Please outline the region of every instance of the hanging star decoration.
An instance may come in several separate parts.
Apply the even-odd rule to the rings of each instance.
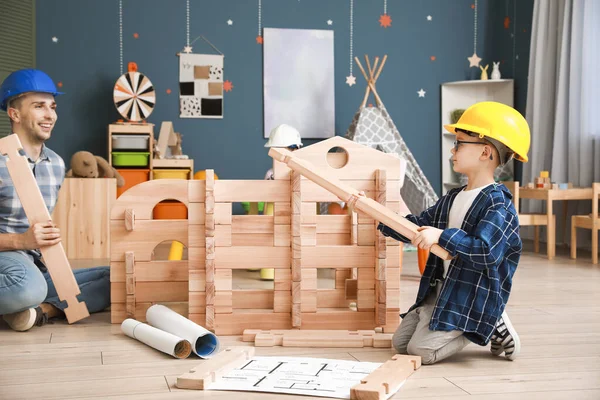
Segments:
[[[475,52],[472,56],[467,58],[469,61],[470,62],[470,66],[468,67],[479,67],[479,65],[481,60],[480,56],[479,58]]]
[[[139,37],[139,35],[137,32],[133,34],[133,37],[136,39],[140,38]]]
[[[227,80],[223,83],[223,90],[227,92],[230,92],[233,88],[234,87],[231,81]]]
[[[418,91],[417,92],[419,97],[422,98],[420,97],[425,97],[426,91],[425,92],[422,88]]]
[[[382,27],[386,28],[391,26],[392,20],[391,16],[387,15],[388,14],[384,14],[382,15],[381,15],[379,20],[381,27]]]
[[[183,50],[184,53],[188,53],[188,54],[192,52],[192,47],[190,46],[185,46]]]
[[[57,37],[52,37],[52,42],[57,43],[59,40]]]
[[[233,25],[233,22],[230,18],[227,22],[227,23],[229,26]]]
[[[333,21],[332,20],[328,20],[327,23],[327,24],[331,26],[333,23]]]
[[[260,35],[259,34],[256,38],[256,42],[257,44],[261,44],[262,46],[264,39],[263,41],[263,37]]]
[[[61,88],[63,87],[63,83],[62,82],[58,82],[57,85],[60,89]]]
[[[504,28],[505,29],[509,29],[510,27],[510,18],[509,16],[505,16],[503,24]]]
[[[432,21],[432,16],[430,15],[428,15],[427,18],[428,21]]]
[[[354,75],[350,75],[346,77],[346,85],[347,83],[350,87],[356,84],[356,77],[352,76]]]
[[[172,90],[171,92],[171,89],[166,89],[166,93],[169,94],[171,94]]]
[[[430,60],[433,61],[435,61],[436,60],[436,56],[430,56]]]

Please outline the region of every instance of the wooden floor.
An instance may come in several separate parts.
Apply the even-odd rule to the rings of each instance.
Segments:
[[[508,312],[522,339],[522,353],[514,363],[491,355],[488,349],[471,344],[459,354],[434,366],[424,366],[411,377],[394,398],[410,399],[415,398],[472,399],[500,400],[515,399],[600,399],[600,266],[592,266],[588,254],[581,252],[576,264],[563,252],[551,263],[542,256],[525,252],[516,274]],[[141,400],[218,398],[223,399],[301,399],[307,397],[231,392],[202,392],[178,390],[175,386],[176,377],[202,361],[196,358],[176,360],[121,334],[119,325],[111,325],[108,311],[71,326],[58,322],[23,333],[11,332],[6,325],[0,323],[0,399],[85,399],[92,398]],[[339,349],[257,348],[256,355],[297,355],[365,361],[384,362],[392,356],[392,350]],[[404,264],[402,306],[405,310],[414,300],[418,282],[414,253],[407,253]],[[246,345],[237,337],[220,337],[224,345]]]

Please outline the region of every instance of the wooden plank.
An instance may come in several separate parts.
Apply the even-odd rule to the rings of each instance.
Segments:
[[[317,246],[348,246],[352,244],[350,235],[347,233],[332,233],[328,234],[316,234],[316,240]]]
[[[285,225],[274,225],[274,236],[273,245],[277,247],[287,247],[291,246],[291,225],[289,224]]]
[[[0,153],[8,157],[6,164],[16,192],[24,210],[30,225],[33,226],[38,223],[47,223],[51,218],[26,156],[18,153],[23,148],[17,135],[12,134],[0,139]],[[68,306],[63,310],[70,324],[90,316],[85,302],[81,302],[76,298],[80,291],[62,244],[60,242],[50,246],[45,246],[40,249],[44,262],[55,285],[59,299],[66,302]]]
[[[190,389],[203,390],[228,372],[247,363],[254,355],[254,348],[250,347],[238,347],[236,348],[227,348],[222,351],[212,358],[203,361],[203,363],[192,369],[187,373],[182,375],[177,378],[177,387],[180,389]]]
[[[61,240],[68,259],[110,259],[110,211],[116,200],[116,179],[65,178],[59,193],[59,197],[51,217],[61,232]]]
[[[220,315],[215,322],[215,333],[218,335],[241,335],[244,329],[251,327],[258,329],[291,329],[291,322],[290,313],[279,313],[264,311],[257,312],[253,310],[244,310],[229,314]]]
[[[290,268],[290,260],[291,256],[290,248],[284,247],[224,247],[218,249],[218,256],[215,263],[216,268],[233,269],[272,268]]]
[[[375,246],[375,239],[376,235],[375,228],[374,224],[365,224],[363,225],[357,225],[357,231],[358,235],[357,240],[357,246]],[[386,238],[382,235],[381,235],[384,239]]]
[[[188,286],[188,282],[138,282],[136,285],[136,302],[183,302],[188,301],[188,294],[189,290]]]
[[[137,282],[151,281],[155,282],[168,281],[188,281],[188,261],[184,260],[182,261],[161,261],[139,262],[135,262],[135,276]],[[111,282],[125,282],[125,262],[111,262]]]
[[[362,348],[366,347],[381,348],[391,348],[392,334],[377,333],[373,330],[359,330],[355,331],[341,330],[267,330],[245,329],[243,335],[243,342],[254,342],[255,347],[271,347],[275,346],[290,347],[331,348]]]
[[[351,215],[316,215],[317,234],[350,234],[351,230]],[[301,221],[306,223],[310,221],[308,221]]]
[[[303,268],[321,268],[344,267],[355,267],[359,266],[366,267],[374,267],[374,259],[375,254],[374,247],[370,246],[320,246],[318,247],[305,247],[302,251],[302,264]]]
[[[319,289],[317,292],[317,309],[326,308],[332,308],[349,309],[350,300],[346,299],[345,291],[342,287],[342,289]]]
[[[289,181],[283,180],[217,180],[215,183],[215,198],[217,202],[241,202],[245,201],[252,202],[284,202],[289,201],[290,185]]]
[[[254,233],[250,234],[246,233],[241,233],[237,234],[231,234],[231,246],[240,247],[252,247],[256,246],[261,247],[273,247],[275,242],[275,235],[267,233]]]
[[[309,162],[284,149],[272,148],[269,151],[269,155],[279,161],[285,162],[289,167],[307,177],[319,185],[334,193],[338,198],[349,203],[349,205],[357,210],[362,212],[385,224],[410,239],[416,235],[417,230],[417,226],[373,200],[359,195],[358,191],[335,178],[330,173],[319,171]],[[432,253],[437,255],[444,260],[450,260],[449,253],[438,245],[434,245],[431,249]],[[389,175],[391,170],[387,170],[388,178],[394,179]]]
[[[215,225],[215,247],[231,247],[233,244],[232,229],[232,225]]]
[[[195,203],[190,202],[188,206],[188,221],[189,225],[205,225],[205,202],[193,202]],[[205,228],[200,228],[203,230]]]
[[[236,290],[238,289],[232,291],[233,306],[234,310],[257,309],[274,310],[274,290]]]
[[[151,257],[152,252],[157,245],[165,241],[171,241],[176,240],[188,247],[188,225],[186,220],[162,220],[136,221],[136,229],[129,232],[126,230],[122,220],[111,220],[111,261],[124,261],[124,255],[126,251],[134,251],[137,261],[151,261]]]
[[[256,215],[236,215],[232,217],[232,234],[274,234],[274,216]]]
[[[336,310],[320,309],[314,313],[302,313],[302,328],[318,330],[327,329],[347,329],[352,330],[373,329],[376,325],[373,312],[366,312],[343,310],[344,311]]]
[[[317,185],[309,180],[303,179],[301,182],[302,200],[305,202],[336,202],[341,200],[336,195]],[[367,197],[374,198],[377,196],[376,185],[374,179],[368,180],[342,179],[340,181],[358,191],[363,191]],[[400,180],[393,180],[388,182],[387,194],[390,201],[399,201],[401,197],[400,194]]]
[[[276,290],[274,293],[273,311],[277,313],[291,313],[292,309],[292,296],[290,291],[286,291]]]
[[[215,225],[232,225],[232,207],[231,203],[225,203],[217,202],[215,204],[215,208],[214,212],[215,216]]]
[[[162,201],[171,199],[179,201],[187,206],[190,202],[188,198],[188,181],[184,180],[159,179],[144,182],[140,184],[133,186],[120,196],[114,204],[110,212],[111,220],[125,220],[125,210],[129,208],[134,208],[136,213],[136,219],[141,220],[151,220],[153,217],[153,210],[156,204]],[[204,201],[204,194],[201,199],[195,201]],[[191,181],[198,183],[202,181]]]
[[[361,383],[356,385],[351,388],[350,395],[350,400],[385,400],[396,392],[401,386],[421,365],[421,358],[417,356],[398,355],[393,356],[391,360],[387,361],[366,377],[361,379]]]

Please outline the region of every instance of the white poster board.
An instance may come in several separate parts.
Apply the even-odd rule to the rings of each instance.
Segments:
[[[264,28],[264,137],[268,138],[271,130],[281,124],[291,125],[299,131],[302,138],[312,138],[321,139],[335,136],[334,33],[330,30],[316,30]]]

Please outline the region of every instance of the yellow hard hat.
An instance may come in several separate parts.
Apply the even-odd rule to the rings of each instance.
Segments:
[[[503,144],[515,153],[515,158],[524,162],[528,161],[528,153],[530,145],[530,132],[528,124],[526,120],[518,111],[511,107],[501,103],[488,101],[477,103],[469,107],[462,115],[456,124],[444,125],[445,129],[452,133],[456,134],[456,129],[463,130],[479,134],[482,138],[485,137],[494,139]]]

